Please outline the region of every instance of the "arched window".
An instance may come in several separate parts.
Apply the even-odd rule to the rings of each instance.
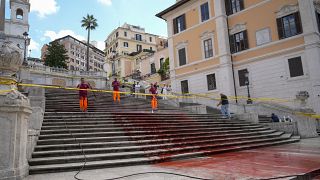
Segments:
[[[16,12],[16,19],[21,19],[22,21],[23,17],[23,10],[21,9],[17,9]]]

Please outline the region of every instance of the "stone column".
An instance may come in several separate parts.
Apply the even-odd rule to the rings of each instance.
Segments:
[[[27,144],[28,118],[31,113],[29,101],[26,97],[16,90],[17,88],[15,84],[16,81],[13,75],[18,71],[23,61],[20,49],[15,46],[14,44],[0,40],[0,129],[0,179],[11,180],[23,179],[24,177],[28,175],[28,167],[26,150]]]
[[[215,4],[216,22],[216,28],[217,38],[219,46],[220,65],[219,72],[219,76],[223,79],[219,79],[220,91],[227,95],[235,96],[234,89],[233,77],[232,68],[231,55],[230,51],[229,40],[227,22],[227,18],[225,10],[225,5],[224,0],[214,0]]]

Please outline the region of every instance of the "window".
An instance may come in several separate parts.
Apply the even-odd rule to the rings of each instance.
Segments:
[[[22,20],[23,18],[23,10],[21,9],[17,9],[16,12],[16,19],[18,19]]]
[[[213,57],[213,48],[212,39],[208,39],[203,41],[204,43],[204,49],[205,57],[206,59],[212,57]]]
[[[182,15],[178,17],[173,20],[174,34],[176,34],[185,30],[186,29],[185,14]]]
[[[241,69],[243,70],[239,70],[238,73],[239,79],[239,83],[240,87],[248,85],[246,84],[249,83],[249,79],[246,74],[248,73],[248,70],[246,69]]]
[[[123,44],[124,47],[129,47],[129,46],[128,42],[124,42],[124,46]]]
[[[137,52],[143,51],[142,50],[142,45],[137,45]]]
[[[180,49],[178,50],[179,60],[179,66],[182,66],[186,64],[186,52],[185,48]]]
[[[164,58],[161,58],[160,61],[160,70],[162,67],[164,62]]]
[[[225,2],[226,12],[228,16],[236,13],[244,9],[244,0],[225,0]]]
[[[182,94],[186,94],[189,93],[188,82],[188,80],[183,80],[185,81],[181,81],[181,90]]]
[[[277,19],[277,25],[278,29],[279,39],[283,39],[297,35],[302,33],[302,29],[300,16],[299,12],[296,12],[296,13],[283,17]]]
[[[202,4],[201,7],[201,21],[203,22],[209,19],[210,18],[209,11],[209,5],[207,1],[206,3]]]
[[[316,15],[318,27],[318,31],[320,32],[320,13],[318,12],[315,13]]]
[[[75,61],[77,62],[75,63],[80,64],[80,61],[78,60]]]
[[[304,75],[303,66],[302,62],[301,57],[296,57],[294,58],[288,59],[289,69],[290,73],[290,77],[295,77],[302,76]]]
[[[138,41],[142,41],[142,35],[138,34],[136,34],[136,40]]]
[[[153,48],[151,47],[150,46],[150,50],[153,51]]]
[[[116,47],[118,47],[118,42],[116,42]]]
[[[119,32],[116,32],[116,37],[120,36],[119,35]]]
[[[207,76],[207,81],[208,91],[215,90],[217,89],[216,84],[216,79],[215,74],[210,74],[208,75]]]
[[[151,36],[150,38],[149,36],[149,41],[152,42],[153,41]]]
[[[151,74],[155,74],[156,72],[156,70],[155,63],[151,63]]]
[[[240,32],[230,36],[230,41],[231,53],[234,53],[239,52],[245,50],[249,48],[248,41],[247,32],[246,30],[241,32]]]
[[[127,36],[127,32],[125,30],[124,35],[126,38]]]

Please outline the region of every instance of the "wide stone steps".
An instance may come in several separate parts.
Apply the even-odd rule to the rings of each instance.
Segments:
[[[169,124],[165,127],[161,127],[162,123],[147,123],[149,124],[144,123],[140,125],[134,124],[136,123],[130,123],[132,124],[116,125],[111,125],[107,127],[105,127],[83,128],[72,129],[68,128],[68,129],[65,127],[57,126],[56,129],[47,130],[43,130],[41,131],[41,135],[60,134],[78,133],[84,133],[88,132],[89,133],[97,132],[118,131],[128,130],[127,131],[138,129],[141,130],[150,130],[150,128],[145,126],[154,126],[152,129],[160,129],[158,130],[165,129],[185,129],[197,127],[196,128],[202,127],[206,127],[214,125],[214,127],[232,127],[235,125],[233,124],[229,124],[207,123],[203,123],[203,125],[199,125],[195,126],[189,125],[179,126],[179,124]],[[236,124],[239,126],[244,126],[247,124]],[[155,126],[157,126],[159,127],[155,127]]]
[[[249,131],[256,128],[261,128],[261,126],[244,126],[240,127],[225,127],[209,128],[193,127],[195,128],[189,127],[190,128],[168,129],[166,128],[158,129],[140,128],[132,128],[128,129],[124,128],[122,129],[114,130],[107,132],[99,132],[91,133],[93,132],[83,133],[73,133],[72,136],[77,138],[88,137],[97,137],[116,136],[120,136],[124,134],[131,135],[140,135],[142,134],[147,135],[151,135],[156,133],[158,135],[163,135],[176,133],[191,132],[205,132],[214,131],[218,133],[221,131],[246,129]],[[72,135],[68,134],[53,134],[49,135],[40,135],[38,140],[55,139],[59,139],[68,138]]]
[[[137,99],[123,95],[120,104],[112,101],[111,94],[99,93],[89,93],[89,112],[79,112],[78,92],[57,89],[46,92],[46,111],[44,115],[44,119],[38,141],[29,163],[30,167],[30,174],[80,170],[86,160],[85,169],[91,169],[146,164],[198,157],[231,151],[295,142],[300,139],[291,137],[291,134],[285,134],[261,125],[235,119],[222,118],[220,114],[195,114],[183,109],[166,105],[159,101],[159,111],[153,114],[150,109],[150,100]]]
[[[194,151],[194,147],[183,148],[179,148],[173,149],[171,153],[175,154],[168,154],[168,150],[164,150],[150,151],[146,152],[142,151],[145,156],[138,158],[123,159],[103,160],[109,157],[112,158],[112,155],[108,154],[109,156],[104,155],[96,156],[90,156],[86,158],[87,162],[84,169],[89,170],[89,169],[108,168],[137,165],[150,164],[163,162],[168,161],[179,160],[188,158],[192,158],[204,156],[214,155],[214,154],[246,149],[262,147],[296,142],[300,139],[277,138],[279,139],[272,139],[275,141],[266,141],[260,140],[253,142],[249,144],[244,141],[228,145],[230,146],[223,146],[214,148],[214,145],[207,145],[197,151]],[[35,165],[30,166],[30,174],[36,174],[56,172],[74,171],[80,169],[83,165],[85,161],[85,157],[75,156],[70,160],[71,162],[59,164],[55,164]],[[137,156],[140,154],[137,152],[129,154],[132,156]],[[56,161],[61,161],[58,159],[53,159],[47,158],[47,160]],[[149,156],[153,154],[156,156]],[[70,163],[73,161],[78,161],[76,162]],[[68,159],[65,156],[64,159]],[[37,164],[37,161],[33,163]],[[46,161],[45,159],[42,160]],[[40,161],[38,161],[41,164]]]
[[[82,125],[99,124],[99,123],[103,124],[108,123],[121,124],[140,123],[179,123],[192,122],[197,123],[210,122],[210,120],[205,119],[201,119],[197,121],[191,120],[182,120],[184,119],[174,121],[158,120],[147,119],[143,120],[144,119],[138,120],[132,120],[134,121],[128,120],[118,120],[120,121],[111,120],[99,119],[101,120],[94,119],[90,119],[92,120],[80,121],[61,121],[51,122],[53,121],[43,123],[44,126],[48,126],[65,125]],[[220,121],[222,122],[214,121],[211,123],[233,123],[231,122],[226,122]],[[238,124],[240,123],[236,123],[234,124]]]
[[[211,142],[212,144],[213,137],[215,143],[223,142],[227,141],[229,142],[234,141],[254,139],[257,139],[282,136],[283,132],[276,132],[271,134],[257,135],[251,135],[243,137],[230,137],[226,138],[212,135],[210,136],[204,136],[185,138],[177,138],[158,140],[146,140],[140,141],[136,143],[133,143],[129,141],[126,142],[120,146],[116,144],[118,146],[112,146],[112,144],[107,144],[103,147],[95,148],[86,148],[83,146],[84,144],[81,145],[86,155],[87,154],[98,154],[118,152],[128,152],[141,150],[165,148],[172,148],[176,146],[196,144],[203,144]],[[54,150],[38,152],[33,153],[32,157],[35,158],[53,157],[64,156],[82,155],[82,150],[78,149],[67,150],[63,149],[64,150],[58,150],[52,151]],[[206,138],[208,140],[202,140]]]
[[[284,133],[280,132],[276,132],[275,130],[264,130],[266,131],[248,132],[241,132],[243,133],[235,132],[234,133],[230,132],[222,134],[212,134],[208,133],[194,134],[191,136],[179,136],[163,137],[159,137],[156,139],[142,139],[138,141],[133,140],[140,137],[133,138],[129,138],[129,140],[125,141],[107,142],[87,143],[83,143],[80,145],[84,148],[88,149],[93,148],[116,147],[130,146],[137,145],[145,145],[157,143],[177,142],[181,142],[181,140],[195,140],[205,138],[203,139],[211,138],[215,138],[216,140],[221,139],[225,139],[225,137],[231,138],[235,138],[237,137],[241,138],[245,138],[253,136],[266,136],[281,135]],[[70,150],[79,149],[79,146],[76,141],[74,141],[69,144],[44,145],[38,145],[35,149],[35,153],[40,151],[65,150]]]
[[[177,137],[190,136],[194,136],[206,134],[221,134],[234,133],[255,132],[264,131],[270,129],[268,128],[258,128],[254,129],[242,129],[226,130],[222,130],[214,132],[210,132],[213,130],[208,129],[205,131],[196,130],[180,132],[178,135],[177,132],[171,132],[171,134],[145,134],[141,131],[136,133],[123,133],[113,134],[113,136],[103,136],[87,137],[83,137],[77,138],[77,142],[83,143],[90,142],[109,142],[122,141],[126,141],[129,139],[135,140],[136,141],[140,140],[153,139],[170,138]],[[48,139],[38,140],[38,145],[59,144],[68,144],[73,142],[74,138],[70,137],[69,138],[59,139]]]
[[[184,143],[186,142],[178,143],[171,143],[171,148],[163,145],[153,149],[153,145],[149,145],[147,149],[140,148],[136,151],[123,153],[115,152],[100,154],[86,154],[86,161],[109,160],[121,159],[138,158],[143,157],[169,155],[172,153],[179,153],[192,152],[202,150],[209,150],[213,148],[246,144],[267,142],[274,141],[279,141],[289,139],[288,137],[276,137],[272,138],[262,138],[251,140],[247,140],[231,141],[220,143],[216,143],[215,140],[206,140],[190,142]],[[70,156],[51,157],[39,158],[34,158],[28,162],[31,165],[38,165],[59,164],[81,162],[84,160],[82,155],[77,156],[74,155]]]

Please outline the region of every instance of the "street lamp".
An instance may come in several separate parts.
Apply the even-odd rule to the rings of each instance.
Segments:
[[[245,74],[246,79],[245,83],[247,87],[247,92],[248,94],[247,97],[248,95],[247,104],[252,104],[253,102],[251,98],[249,86],[250,85],[249,78],[249,74],[248,70]]]
[[[25,44],[24,45],[24,58],[23,65],[27,65],[28,64],[27,61],[27,47],[28,35],[30,35],[26,32],[23,33]]]

